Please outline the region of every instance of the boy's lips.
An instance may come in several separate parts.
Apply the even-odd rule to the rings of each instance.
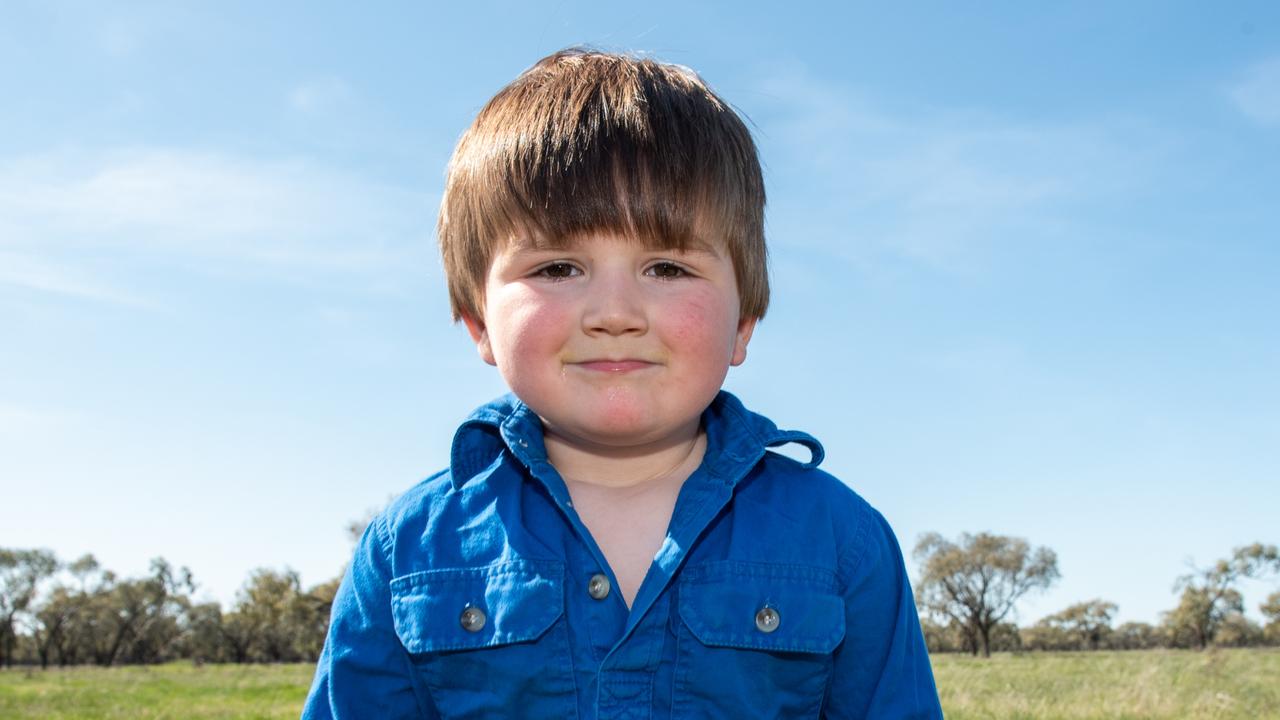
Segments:
[[[657,363],[636,359],[593,359],[569,363],[572,366],[594,372],[617,373],[623,373],[637,371],[657,366]]]

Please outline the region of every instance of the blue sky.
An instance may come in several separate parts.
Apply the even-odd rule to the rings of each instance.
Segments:
[[[570,1],[543,4],[133,3],[7,2],[0,11],[0,530],[0,547],[50,547],[67,559],[88,551],[122,574],[142,573],[153,555],[190,566],[207,596],[228,602],[252,568],[293,566],[309,585],[336,575],[350,551],[344,525],[445,464],[453,427],[504,386],[450,319],[432,234],[445,163],[459,134],[490,95],[539,57],[573,43],[645,52],[695,68],[751,120],[765,164],[775,303],[727,387],[783,426],[810,430],[827,446],[826,465],[887,514],[907,552],[923,531],[1011,533],[1058,551],[1062,581],[1021,605],[1021,623],[1095,596],[1119,603],[1121,620],[1157,621],[1178,575],[1252,541],[1280,542],[1280,323],[1280,12],[1272,3],[1100,3],[1041,8],[1013,2],[964,5],[665,3],[614,5]],[[1251,612],[1275,584],[1246,585]]]

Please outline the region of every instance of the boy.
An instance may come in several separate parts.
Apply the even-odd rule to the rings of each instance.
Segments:
[[[303,718],[338,718],[939,718],[941,714],[899,547],[883,518],[839,481],[817,469],[824,452],[814,437],[778,428],[720,389],[730,365],[739,365],[768,300],[761,172],[749,132],[733,111],[688,69],[624,56],[570,49],[544,59],[492,98],[463,136],[450,164],[438,231],[455,319],[463,320],[484,361],[497,367],[513,394],[478,409],[455,434],[450,465],[397,500],[366,529],[334,604],[330,630]],[[808,446],[813,457],[803,465],[766,448],[793,442]]]

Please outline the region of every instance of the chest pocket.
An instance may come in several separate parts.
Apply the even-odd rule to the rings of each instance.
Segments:
[[[689,704],[677,716],[753,718],[819,717],[832,666],[832,655],[845,636],[844,600],[836,593],[834,577],[827,570],[765,563],[718,562],[686,567],[679,583],[675,630],[678,645],[674,696],[678,705]]]
[[[529,717],[575,717],[576,703],[569,642],[564,615],[564,568],[560,562],[522,560],[477,567],[432,570],[394,578],[391,582],[393,621],[398,638],[420,672],[442,716],[449,718],[506,718],[515,707]]]

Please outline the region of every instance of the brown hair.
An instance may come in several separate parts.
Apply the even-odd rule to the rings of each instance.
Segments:
[[[592,233],[607,232],[663,248],[685,248],[701,243],[727,248],[735,269],[742,318],[763,317],[769,296],[763,221],[765,196],[760,166],[750,132],[737,114],[690,69],[643,58],[572,48],[545,57],[490,99],[461,138],[449,165],[437,229],[455,321],[464,315],[482,318],[485,281],[493,253],[514,237],[544,247],[560,247]]]

